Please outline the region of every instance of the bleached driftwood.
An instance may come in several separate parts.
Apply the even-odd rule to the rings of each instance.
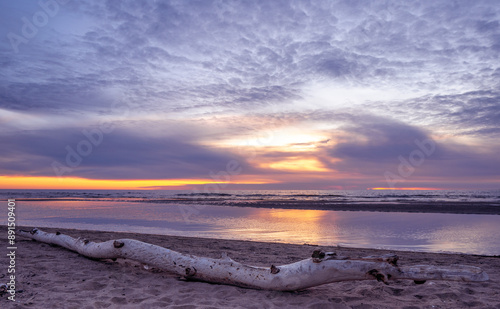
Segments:
[[[58,245],[77,252],[86,257],[97,259],[109,259],[124,258],[133,260],[177,274],[187,279],[218,283],[258,289],[289,291],[299,290],[332,282],[374,279],[385,282],[390,279],[408,279],[413,280],[417,283],[422,283],[428,280],[481,281],[487,281],[489,276],[478,267],[459,265],[451,267],[443,267],[424,265],[401,267],[397,266],[397,256],[391,255],[353,259],[337,257],[335,253],[326,253],[316,250],[310,258],[286,265],[266,267],[258,267],[245,265],[237,262],[225,255],[220,259],[193,256],[184,254],[151,244],[131,239],[122,239],[96,243],[85,239],[75,238],[59,233],[47,233],[37,229],[29,231],[19,231],[18,235],[23,236],[46,243]]]

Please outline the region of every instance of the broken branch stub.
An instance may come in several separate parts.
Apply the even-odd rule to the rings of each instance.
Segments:
[[[260,267],[245,265],[233,260],[226,255],[219,259],[193,256],[184,254],[155,245],[131,239],[122,239],[96,243],[85,239],[75,238],[59,233],[47,233],[37,229],[29,231],[19,231],[18,235],[26,237],[50,244],[58,245],[93,259],[105,259],[128,258],[176,274],[188,279],[259,289],[286,291],[300,290],[319,285],[342,281],[363,280],[375,279],[384,282],[397,279],[409,279],[420,283],[426,280],[483,281],[488,280],[488,275],[479,268],[471,266],[457,265],[450,267],[442,267],[423,265],[401,267],[397,266],[397,256],[391,255],[353,259],[338,256],[332,252],[314,251],[312,257],[286,265],[266,267]]]

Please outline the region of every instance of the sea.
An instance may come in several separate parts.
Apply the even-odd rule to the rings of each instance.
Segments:
[[[217,190],[213,193],[209,190],[0,190],[0,199],[12,198],[47,199],[59,199],[68,198],[84,200],[106,200],[125,201],[132,200],[155,201],[175,198],[182,199],[204,199],[208,200],[225,199],[248,201],[257,200],[279,200],[310,201],[316,200],[334,202],[359,203],[371,202],[376,203],[390,203],[419,202],[459,201],[464,202],[489,202],[500,203],[500,189],[498,190],[481,191],[473,190],[468,191],[462,190]]]
[[[377,205],[392,205],[418,203],[438,207],[444,203],[448,205],[465,204],[472,209],[478,205],[500,208],[500,190],[481,191],[441,190],[221,190],[215,192],[206,192],[202,190],[0,190],[0,202],[7,204],[7,199],[15,199],[15,213],[17,226],[49,227],[199,237],[333,246],[429,252],[445,252],[500,256],[500,214],[478,214],[384,212],[376,211]],[[330,204],[354,205],[363,203],[365,211],[328,210]],[[283,203],[303,206],[315,203],[323,205],[321,209],[305,209],[308,207],[295,207],[289,210],[279,206]],[[0,219],[1,226],[7,224],[7,206]]]

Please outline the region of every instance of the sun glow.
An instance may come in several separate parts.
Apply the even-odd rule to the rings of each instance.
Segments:
[[[288,150],[294,150],[294,151],[303,149],[308,150],[313,149],[317,143],[324,143],[329,140],[329,136],[313,132],[305,132],[306,128],[294,127],[283,127],[281,128],[257,130],[254,134],[247,136],[247,138],[230,139],[219,142],[220,146],[243,147],[247,146],[254,147],[279,147],[294,148]]]
[[[269,168],[278,170],[299,171],[303,172],[306,171],[322,172],[326,172],[331,171],[322,164],[322,163],[317,160],[313,158],[307,158],[291,157],[286,160],[279,161],[275,162],[264,163],[260,163],[258,167],[265,168]]]
[[[118,190],[122,189],[126,190],[137,189],[152,189],[160,187],[172,187],[172,188],[192,185],[217,184],[229,183],[229,182],[210,179],[181,179],[135,180],[92,179],[79,178],[75,177],[40,177],[4,176],[0,176],[0,189],[77,189],[81,190],[86,189],[101,189]],[[261,181],[238,181],[237,184],[256,184],[267,183]]]

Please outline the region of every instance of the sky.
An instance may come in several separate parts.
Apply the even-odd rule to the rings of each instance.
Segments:
[[[0,189],[193,189],[211,191],[226,189],[382,189],[386,188],[471,189],[500,189],[500,6],[497,1],[119,1],[85,1],[67,0],[15,1],[0,0]]]

